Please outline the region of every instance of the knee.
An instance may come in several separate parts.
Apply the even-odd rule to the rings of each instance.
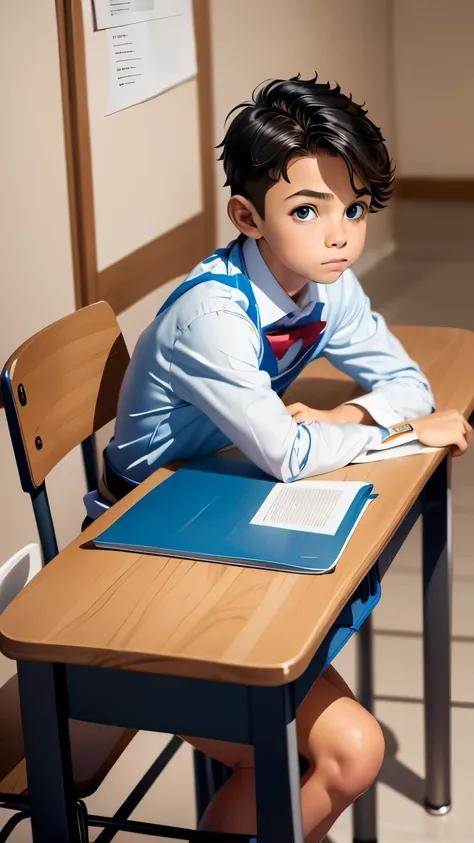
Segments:
[[[372,785],[382,765],[385,748],[383,733],[375,718],[363,709],[359,708],[358,714],[340,730],[325,758],[320,760],[329,789],[335,790],[349,802],[354,800]]]
[[[254,772],[254,750],[253,746],[242,745],[242,750],[238,757],[234,762],[231,767],[233,773],[250,770],[250,771]]]

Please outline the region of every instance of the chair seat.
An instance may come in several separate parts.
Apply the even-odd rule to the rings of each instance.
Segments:
[[[74,780],[77,796],[83,798],[94,792],[100,785],[116,761],[135,735],[135,730],[92,724],[74,720],[69,720]],[[27,794],[27,783],[17,676],[15,675],[0,688],[0,792],[14,795]]]

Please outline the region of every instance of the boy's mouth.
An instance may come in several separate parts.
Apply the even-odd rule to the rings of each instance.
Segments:
[[[329,261],[323,262],[322,266],[323,265],[331,266],[332,265],[339,265],[343,264],[347,262],[347,259],[343,258],[339,258],[337,259],[333,259]]]

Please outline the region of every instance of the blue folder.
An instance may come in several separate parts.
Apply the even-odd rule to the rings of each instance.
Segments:
[[[251,520],[275,485],[275,480],[262,472],[236,451],[229,451],[189,462],[146,495],[94,540],[95,547],[219,562],[300,573],[326,573],[332,570],[369,502],[374,498],[372,484],[361,487],[334,536],[251,524]]]

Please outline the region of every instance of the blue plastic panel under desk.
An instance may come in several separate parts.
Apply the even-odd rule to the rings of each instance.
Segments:
[[[319,650],[321,661],[320,674],[330,664],[356,631],[359,630],[378,603],[381,596],[381,587],[377,563],[375,564],[360,584],[340,614],[331,628]]]

